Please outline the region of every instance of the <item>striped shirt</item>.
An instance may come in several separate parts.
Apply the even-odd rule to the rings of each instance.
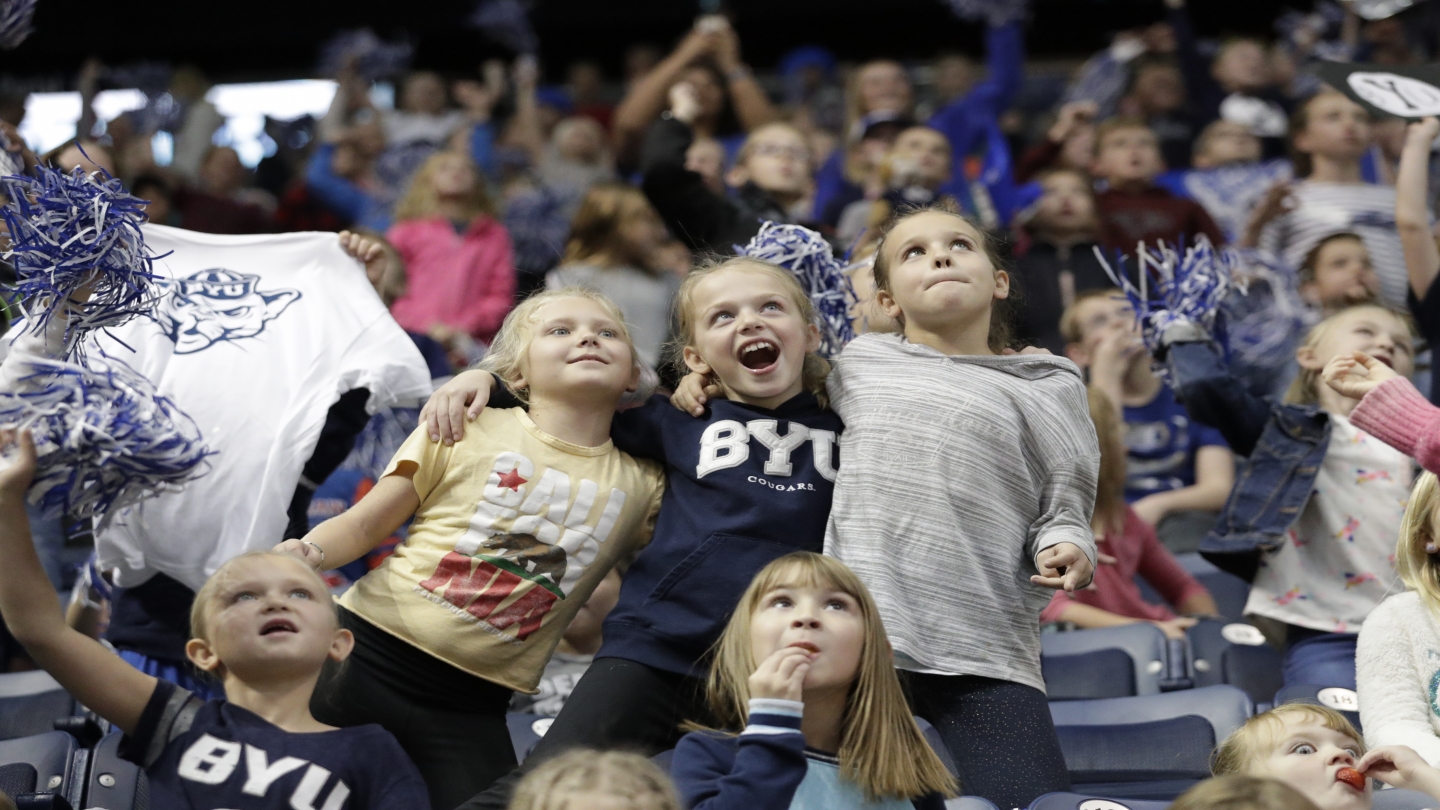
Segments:
[[[1351,231],[1362,237],[1381,285],[1381,299],[1385,304],[1404,310],[1407,300],[1408,280],[1401,243],[1396,230],[1395,214],[1396,196],[1394,187],[1374,184],[1301,181],[1291,185],[1296,207],[1269,224],[1261,235],[1260,247],[1284,259],[1289,266],[1297,271],[1308,253],[1321,239],[1338,232]]]
[[[1037,552],[1062,542],[1075,543],[1094,561],[1095,545],[1090,523],[1100,456],[1080,373],[1072,361],[1048,355],[1004,356],[947,356],[893,334],[866,334],[852,341],[839,356],[827,382],[832,406],[847,424],[841,440],[842,457],[824,550],[852,567],[873,593],[900,667],[914,671],[987,676],[1044,689],[1040,666],[1039,616],[1053,591],[1029,583]]]

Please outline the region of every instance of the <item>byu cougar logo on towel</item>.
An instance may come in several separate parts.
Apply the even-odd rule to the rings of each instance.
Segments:
[[[266,322],[277,317],[293,302],[302,296],[298,290],[284,289],[267,292],[255,289],[260,276],[219,268],[196,272],[184,278],[160,281],[166,290],[156,311],[156,318],[165,332],[176,344],[175,354],[188,354],[203,351],[218,342],[254,337],[264,330]]]

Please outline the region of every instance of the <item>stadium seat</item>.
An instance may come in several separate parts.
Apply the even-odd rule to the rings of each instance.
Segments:
[[[27,672],[0,674],[0,741],[41,734],[53,730],[55,719],[76,715],[78,707],[72,697],[46,672],[37,670]]]
[[[0,741],[0,767],[22,765],[34,770],[33,793],[58,794],[75,807],[80,807],[83,789],[83,779],[75,778],[72,772],[83,769],[85,763],[76,761],[80,751],[78,744],[71,735],[56,731],[23,738]],[[20,769],[14,769],[16,773],[21,773]]]
[[[508,713],[507,718],[507,724],[511,737],[517,761],[522,762],[548,729],[554,718],[531,714],[515,713]]]
[[[1216,601],[1221,616],[1232,621],[1243,621],[1244,607],[1249,595],[1250,585],[1235,575],[1223,571],[1204,559],[1197,553],[1177,555],[1176,560],[1209,591]]]
[[[1373,810],[1421,810],[1434,807],[1435,799],[1424,793],[1412,790],[1394,789],[1386,789],[1373,791]]]
[[[1159,629],[1147,622],[1116,627],[1042,634],[1041,664],[1048,697],[1053,701],[1084,700],[1159,694],[1167,667],[1168,655],[1166,638]]]
[[[1049,793],[1039,797],[1030,804],[1028,810],[1166,810],[1170,802],[1164,801],[1130,800],[1119,800],[1075,793]]]
[[[1316,685],[1293,685],[1279,690],[1274,697],[1274,706],[1289,703],[1307,703],[1324,706],[1339,711],[1358,729],[1362,731],[1358,711],[1358,699],[1355,691],[1344,687],[1328,687]]]
[[[940,736],[938,731],[926,720],[917,716],[915,719],[927,741],[950,773],[958,778],[959,774],[953,758]]]
[[[945,804],[946,810],[1000,810],[995,804],[981,797],[967,796],[962,796],[946,800]]]
[[[1190,654],[1190,676],[1197,687],[1227,684],[1243,689],[1256,703],[1269,702],[1282,685],[1282,654],[1267,643],[1258,629],[1245,623],[1204,620],[1187,631]]]
[[[117,732],[106,735],[91,751],[89,770],[84,797],[84,807],[111,810],[147,810],[149,803],[149,789],[148,780],[142,769],[136,765],[119,757],[118,748],[123,735]]]
[[[1244,692],[1232,686],[1220,685],[1164,694],[1099,700],[1051,702],[1050,707],[1073,784],[1089,793],[1128,799],[1169,800],[1209,774],[1209,756],[1214,747],[1253,713],[1253,702]]]

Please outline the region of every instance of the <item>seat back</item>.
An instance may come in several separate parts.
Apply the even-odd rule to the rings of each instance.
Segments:
[[[953,757],[941,738],[939,733],[926,719],[916,716],[915,720],[926,740],[950,773],[958,779],[959,773]]]
[[[0,741],[36,735],[53,730],[55,719],[76,715],[77,707],[72,697],[46,672],[37,670],[27,672],[0,674]]]
[[[517,761],[522,763],[553,722],[553,718],[523,713],[508,713],[506,719]]]
[[[1176,555],[1176,559],[1186,571],[1196,578],[1211,594],[1215,600],[1221,616],[1228,620],[1238,622],[1244,620],[1244,607],[1249,595],[1250,585],[1242,579],[1220,569],[1201,557],[1198,553]]]
[[[1159,694],[1167,667],[1168,651],[1165,635],[1149,622],[1116,627],[1042,634],[1042,667],[1050,700],[1075,700]]]
[[[33,792],[59,794],[66,797],[72,804],[79,805],[81,787],[73,772],[78,769],[83,771],[83,762],[77,763],[77,756],[80,752],[78,744],[73,737],[63,732],[51,731],[46,733],[23,738],[0,741],[0,765],[24,764],[34,769],[35,777]]]
[[[1355,691],[1346,687],[1329,687],[1317,685],[1302,684],[1285,687],[1276,692],[1274,698],[1274,705],[1278,706],[1287,703],[1306,703],[1324,706],[1340,712],[1359,730],[1363,731],[1358,712],[1358,698]]]
[[[972,796],[961,796],[944,801],[946,810],[1000,810],[995,804],[984,798]]]
[[[1401,789],[1387,789],[1373,791],[1373,810],[1421,810],[1435,806],[1435,799],[1427,794],[1418,791]]]
[[[148,780],[143,770],[133,763],[120,758],[118,748],[123,735],[118,732],[106,735],[92,750],[84,800],[84,807],[102,807],[108,810],[147,810],[149,789]]]
[[[1203,620],[1186,632],[1190,651],[1190,675],[1196,686],[1230,684],[1243,690],[1257,703],[1270,701],[1283,684],[1282,673],[1283,655],[1267,643],[1258,629],[1246,623]]]
[[[1030,804],[1028,810],[1166,810],[1169,803],[1164,801],[1122,800],[1111,799],[1080,793],[1057,793],[1043,794]]]
[[[12,763],[5,765],[0,765],[0,793],[11,797],[21,794],[35,792],[38,776],[36,768],[28,763]]]

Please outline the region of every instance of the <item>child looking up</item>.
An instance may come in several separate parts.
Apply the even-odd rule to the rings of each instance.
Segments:
[[[0,603],[7,626],[32,658],[73,696],[126,734],[120,756],[146,769],[152,806],[167,808],[255,807],[259,808],[328,807],[420,810],[430,806],[421,777],[390,734],[376,726],[337,729],[314,719],[308,706],[323,664],[346,659],[355,640],[339,626],[326,584],[308,567],[287,556],[256,552],[225,562],[196,594],[186,652],[194,666],[222,679],[227,700],[203,701],[176,685],[140,672],[96,641],[66,626],[57,598],[34,552],[23,502],[36,468],[35,447],[28,433],[0,435],[9,448],[0,483]]]
[[[436,808],[452,808],[514,767],[515,759],[504,717],[513,691],[532,693],[565,629],[612,567],[648,538],[664,487],[660,469],[617,450],[610,440],[610,422],[621,397],[639,387],[642,369],[617,308],[597,292],[571,289],[537,293],[509,314],[484,362],[527,398],[530,409],[489,409],[466,440],[444,445],[430,442],[423,427],[409,437],[376,485],[352,509],[277,547],[320,569],[335,568],[367,554],[413,516],[406,542],[341,597],[341,624],[356,636],[356,655],[349,666],[321,685],[314,702],[317,713],[340,726],[377,722],[391,731],[422,768]]]
[[[1096,154],[1090,173],[1106,183],[1108,187],[1095,197],[1101,224],[1102,244],[1106,251],[1132,255],[1142,240],[1152,246],[1160,239],[1174,246],[1184,240],[1187,244],[1203,233],[1217,246],[1225,243],[1224,235],[1202,206],[1192,200],[1180,198],[1154,184],[1155,179],[1164,169],[1155,134],[1144,122],[1137,119],[1116,118],[1102,123],[1097,133]]]
[[[1096,289],[1110,289],[1113,283],[1094,251],[1100,233],[1092,184],[1083,172],[1067,169],[1054,169],[1041,174],[1039,181],[1043,192],[1024,228],[1031,238],[1026,246],[1017,250],[1015,273],[1024,295],[1017,313],[1017,331],[1022,342],[1049,350],[1053,354],[1063,354],[1065,342],[1058,328],[1064,312],[1075,304],[1078,295]]]
[[[890,649],[874,601],[854,573],[835,559],[801,551],[778,559],[761,570],[742,597],[718,645],[707,688],[711,711],[729,728],[744,728],[739,732],[695,731],[679,741],[671,767],[685,804],[694,810],[783,810],[818,807],[840,810],[943,807],[943,796],[954,795],[955,782],[916,726],[890,658]]]

